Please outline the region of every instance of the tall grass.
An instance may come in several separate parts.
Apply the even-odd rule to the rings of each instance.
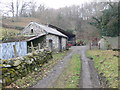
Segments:
[[[104,51],[100,50],[89,50],[87,53],[88,56],[93,58],[95,67],[97,70],[100,76],[101,74],[103,78],[104,77],[105,80],[103,81],[102,79],[101,82],[103,82],[106,87],[109,88],[118,88],[118,82],[119,84],[118,79],[118,61],[119,55],[117,51],[107,50],[102,50]]]

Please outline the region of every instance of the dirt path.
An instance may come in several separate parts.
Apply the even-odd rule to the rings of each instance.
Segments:
[[[80,51],[79,52],[79,47],[73,47],[69,50],[71,51],[63,58],[63,60],[58,61],[58,62],[52,69],[51,71],[50,69],[50,71],[46,77],[41,80],[35,85],[31,88],[49,88],[54,86],[54,83],[57,79],[64,69],[64,68],[67,64],[68,62],[71,58],[74,53],[79,53]]]
[[[93,88],[97,87],[98,89],[99,85],[99,80],[97,79],[97,75],[95,69],[94,69],[92,61],[87,58],[85,54],[85,53],[87,49],[87,47],[85,46],[76,46],[71,48],[69,53],[63,58],[63,60],[58,61],[58,62],[50,71],[46,77],[45,77],[41,80],[35,85],[32,87],[30,88],[47,88],[54,87],[54,84],[57,79],[64,69],[67,64],[71,58],[73,54],[80,54],[81,56],[82,65],[80,84],[79,88]]]
[[[81,77],[80,82],[80,86],[78,87],[83,88],[100,88],[100,86],[97,73],[94,67],[93,62],[93,61],[87,58],[86,55],[86,50],[89,48],[86,46],[82,46],[80,52],[81,50],[81,58],[82,64],[81,75],[80,79]]]

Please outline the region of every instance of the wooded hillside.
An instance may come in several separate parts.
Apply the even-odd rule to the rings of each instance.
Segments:
[[[116,3],[108,2],[98,2],[86,3],[80,6],[75,5],[67,7],[65,7],[57,9],[48,8],[45,6],[41,4],[37,5],[36,2],[28,2],[24,0],[23,1],[21,6],[17,3],[21,3],[21,1],[20,0],[16,0],[16,2],[11,1],[10,3],[5,4],[6,8],[8,8],[8,12],[7,12],[4,10],[2,10],[2,17],[3,15],[2,22],[3,26],[7,27],[7,26],[15,29],[22,30],[29,22],[33,21],[38,23],[47,24],[51,24],[59,27],[65,30],[73,33],[77,35],[77,39],[82,40],[80,39],[85,39],[86,41],[94,37],[98,37],[103,35],[108,36],[117,36],[118,34],[118,10],[117,10],[119,5],[118,5],[117,1]]]

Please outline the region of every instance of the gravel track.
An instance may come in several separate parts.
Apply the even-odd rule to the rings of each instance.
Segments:
[[[61,74],[65,67],[67,65],[73,54],[80,54],[81,58],[81,64],[82,62],[81,70],[80,81],[79,88],[99,88],[100,86],[97,74],[95,68],[94,68],[92,60],[88,59],[85,54],[86,50],[88,49],[87,46],[74,46],[70,48],[70,52],[68,52],[66,56],[61,60],[57,62],[57,63],[50,71],[47,76],[42,79],[43,80],[37,81],[39,82],[35,85],[29,88],[47,88],[54,87],[54,84],[57,79]]]

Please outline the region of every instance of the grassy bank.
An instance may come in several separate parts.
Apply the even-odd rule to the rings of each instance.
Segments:
[[[118,88],[118,58],[119,56],[117,51],[107,50],[89,50],[87,53],[88,57],[93,58],[95,67],[96,68],[98,72],[100,77],[101,77],[100,79],[102,87],[113,88]]]
[[[68,51],[64,51],[64,52],[57,53],[53,53],[53,59],[48,61],[48,63],[46,63],[36,71],[34,71],[31,73],[30,73],[26,76],[20,79],[19,79],[11,84],[12,85],[10,85],[5,88],[14,88],[12,87],[19,88],[24,88],[29,87],[37,83],[37,81],[41,80],[42,78],[46,76],[50,69],[60,60],[66,55]]]
[[[1,41],[3,37],[7,37],[14,36],[12,35],[16,34],[20,33],[20,31],[15,29],[11,29],[3,28],[0,27],[0,39]],[[8,36],[8,35],[9,35],[10,36]]]
[[[79,55],[75,54],[72,56],[72,58],[69,62],[67,66],[65,68],[63,72],[60,76],[55,83],[54,88],[77,88],[79,84],[80,76],[80,70],[81,68],[80,59]]]

